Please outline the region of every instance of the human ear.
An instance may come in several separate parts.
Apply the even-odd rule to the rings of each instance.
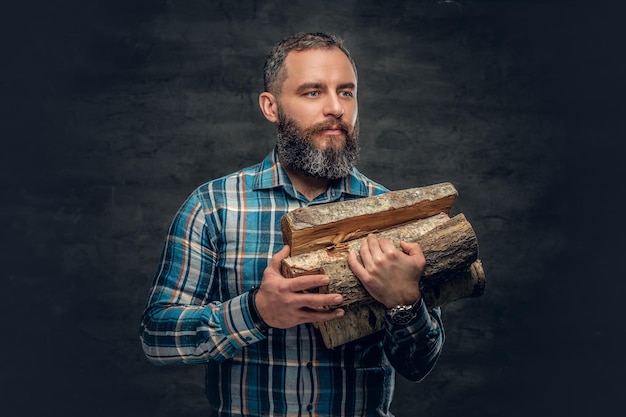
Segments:
[[[276,97],[272,93],[264,92],[259,95],[259,105],[263,114],[268,121],[275,123],[278,121],[278,110]]]

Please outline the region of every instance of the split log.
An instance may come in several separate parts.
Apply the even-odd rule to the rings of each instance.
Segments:
[[[459,279],[464,280],[467,276],[461,272],[467,270],[473,262],[478,259],[478,243],[473,229],[463,214],[459,214],[439,225],[424,234],[418,234],[411,236],[406,232],[407,226],[401,226],[389,230],[388,234],[392,243],[398,248],[401,240],[420,243],[426,262],[420,282],[422,286],[434,293],[450,292],[458,286],[450,284]],[[325,287],[321,288],[320,292],[341,294],[344,299],[342,306],[371,300],[371,297],[349,267],[346,255],[338,259],[323,263],[319,269],[321,273],[330,276],[330,283]],[[396,236],[403,236],[402,240]],[[446,286],[450,288],[441,289]]]
[[[284,243],[290,246],[292,256],[342,243],[365,236],[369,233],[382,230],[419,219],[423,219],[442,213],[449,214],[457,196],[457,191],[451,183],[442,183],[428,186],[389,192],[381,195],[355,200],[299,208],[282,217],[281,225]]]
[[[319,330],[325,346],[329,349],[333,349],[344,344],[364,337],[377,332],[383,329],[385,324],[385,308],[381,304],[375,303],[367,303],[365,304],[354,304],[350,306],[344,307],[345,315],[339,318],[324,322],[315,323],[315,327]]]
[[[420,283],[420,290],[427,308],[431,309],[464,298],[481,296],[485,291],[485,277],[481,262],[478,258],[478,245],[474,231],[464,215],[460,214],[450,220],[449,214],[457,195],[456,189],[448,182],[431,186],[391,192],[378,196],[344,202],[305,207],[286,214],[281,221],[284,242],[292,247],[290,257],[283,260],[281,267],[284,277],[323,273],[330,276],[331,280],[328,286],[318,289],[322,292],[340,293],[345,298],[342,307],[347,312],[343,317],[325,322],[315,323],[327,347],[332,348],[366,336],[382,329],[385,323],[385,307],[370,296],[352,272],[347,263],[348,252],[357,251],[368,233],[389,239],[398,248],[401,241],[420,243],[427,262]]]
[[[476,259],[467,270],[460,270],[455,273],[448,273],[448,279],[429,280],[422,282],[420,291],[426,305],[430,309],[440,307],[446,304],[466,298],[473,298],[482,296],[485,291],[485,285],[486,281],[481,259]]]
[[[339,244],[289,257],[283,260],[282,265],[282,272],[285,277],[291,278],[302,275],[321,274],[321,265],[346,259],[350,251],[358,251],[365,238],[363,237]],[[398,245],[400,241],[406,241],[408,242],[417,241],[419,237],[450,220],[449,216],[443,212],[434,216],[414,221],[405,225],[378,232],[375,234],[380,238],[386,238]]]
[[[343,317],[324,322],[314,323],[321,333],[324,344],[327,348],[331,349],[374,333],[384,329],[386,307],[372,300],[353,304],[343,307],[346,313]],[[423,299],[428,309],[432,309],[463,298],[478,297],[484,293],[485,283],[485,276],[480,259],[476,260],[466,271],[459,271],[457,278],[450,281],[450,285],[444,285],[437,287],[424,286],[421,290]]]
[[[420,281],[420,290],[427,307],[431,309],[463,298],[478,297],[484,293],[485,278],[481,262],[478,258],[478,244],[474,230],[463,214],[459,214],[451,219],[444,213],[430,218],[419,220],[378,233],[377,236],[387,238],[398,248],[401,241],[419,243],[426,259],[426,265]],[[328,250],[320,250],[284,259],[282,267],[284,276],[291,277],[307,274],[323,273],[331,278],[329,285],[320,289],[320,293],[341,293],[344,299],[342,304],[337,306],[345,309],[346,313],[342,318],[314,324],[320,331],[325,344],[330,349],[381,330],[384,325],[385,307],[372,298],[346,263],[349,250],[357,250],[365,238],[359,238]]]

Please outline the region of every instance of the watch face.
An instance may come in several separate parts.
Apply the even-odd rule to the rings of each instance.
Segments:
[[[405,309],[397,309],[389,313],[390,319],[394,322],[398,324],[405,324],[411,321],[415,317],[415,313],[412,309],[408,309],[404,308]]]

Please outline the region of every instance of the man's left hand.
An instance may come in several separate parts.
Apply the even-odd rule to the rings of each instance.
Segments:
[[[372,297],[383,304],[388,308],[392,308],[398,305],[407,305],[412,304],[420,298],[419,285],[421,274],[427,264],[420,246],[418,243],[401,242],[399,250],[389,239],[379,238],[370,233],[363,242],[359,251],[361,261],[360,263],[355,252],[349,252],[348,263],[350,267]]]

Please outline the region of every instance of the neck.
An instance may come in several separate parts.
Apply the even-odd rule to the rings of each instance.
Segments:
[[[296,191],[306,197],[310,201],[326,191],[330,182],[330,181],[326,179],[313,177],[294,170],[282,163],[282,165]]]

